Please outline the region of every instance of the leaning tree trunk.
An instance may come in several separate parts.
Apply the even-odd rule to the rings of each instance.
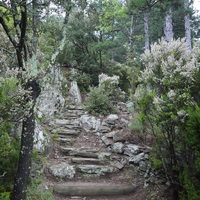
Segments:
[[[29,112],[29,114],[23,122],[21,140],[20,158],[19,160],[18,169],[15,181],[14,186],[12,197],[11,199],[14,200],[25,200],[26,196],[27,184],[30,172],[32,155],[34,136],[35,123],[34,108],[36,100],[40,93],[40,88],[36,80],[32,80],[34,81],[28,81],[28,82],[25,87],[25,89],[29,89],[32,88],[31,99],[33,102],[33,104]],[[29,98],[28,101],[30,100]]]
[[[172,11],[173,10],[169,9],[166,14],[165,21],[164,33],[166,41],[167,41],[168,44],[173,38],[174,33],[173,32],[172,17]]]

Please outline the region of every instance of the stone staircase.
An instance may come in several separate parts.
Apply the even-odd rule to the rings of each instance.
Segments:
[[[112,116],[107,117],[107,119],[101,119],[101,124],[97,132],[94,127],[92,129],[87,127],[87,123],[83,125],[81,120],[82,116],[86,114],[83,107],[75,105],[67,105],[53,120],[48,123],[48,128],[50,133],[54,139],[53,150],[48,157],[45,171],[46,177],[49,183],[53,188],[56,200],[65,199],[69,199],[81,196],[80,198],[87,199],[87,196],[99,196],[100,194],[99,200],[109,200],[113,198],[107,196],[119,195],[120,197],[116,196],[112,199],[127,200],[137,199],[135,195],[136,191],[136,185],[143,188],[144,184],[144,177],[147,177],[151,176],[151,180],[154,175],[151,170],[147,169],[146,161],[148,160],[149,148],[143,147],[129,143],[124,137],[123,124],[127,120],[123,117],[119,120],[115,115],[113,120],[118,120],[117,126],[112,120]],[[64,195],[64,198],[57,198],[59,194]],[[101,196],[106,194],[106,198]],[[118,130],[114,131],[116,127]],[[105,191],[102,193],[98,191]]]
[[[66,179],[74,179],[78,177],[83,177],[100,176],[104,175],[108,173],[113,173],[123,168],[123,166],[119,160],[121,159],[120,156],[114,155],[106,149],[105,145],[97,136],[90,132],[88,133],[81,128],[79,119],[84,113],[84,109],[80,106],[71,106],[66,107],[63,111],[57,118],[49,124],[50,126],[49,130],[55,139],[54,144],[54,150],[52,159],[55,164],[48,167],[48,170],[51,175],[57,178]]]

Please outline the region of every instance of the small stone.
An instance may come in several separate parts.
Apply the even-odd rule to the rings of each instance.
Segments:
[[[129,163],[130,163],[134,164],[139,165],[139,162],[144,160],[144,153],[141,153],[137,155],[133,155],[133,156],[129,158]]]
[[[140,146],[131,144],[129,144],[125,146],[124,149],[124,154],[129,156],[136,155],[141,152]]]
[[[112,139],[105,137],[107,136],[102,136],[101,138],[105,145],[108,146],[113,144],[114,143]]]
[[[110,152],[102,152],[98,154],[98,159],[101,160],[110,160],[111,154]]]
[[[108,138],[113,138],[113,137],[117,131],[111,131],[113,132],[106,133],[104,136]]]
[[[116,161],[113,162],[112,161],[110,165],[113,167],[118,168],[116,169],[121,169],[125,166],[120,162]]]
[[[111,122],[115,121],[119,119],[118,115],[115,114],[111,114],[107,117],[106,121]]]
[[[119,154],[123,153],[124,149],[124,144],[120,142],[116,142],[118,143],[114,143],[112,146],[112,150],[116,153],[121,153]]]
[[[99,132],[103,133],[107,133],[111,131],[110,127],[106,126],[100,126],[99,131]]]
[[[123,136],[123,132],[119,131],[117,131],[113,136],[113,141],[116,142],[125,142],[126,140],[124,134]]]
[[[145,172],[147,168],[147,163],[145,161],[141,161],[140,160],[139,165],[140,170]]]

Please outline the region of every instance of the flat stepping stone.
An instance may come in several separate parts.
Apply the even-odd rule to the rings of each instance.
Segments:
[[[58,138],[55,140],[62,144],[72,144],[77,140],[73,138],[59,138],[61,137]]]
[[[81,151],[73,150],[69,152],[69,155],[78,157],[93,158],[98,158],[98,154],[96,153],[85,151]]]
[[[51,131],[53,134],[66,135],[71,135],[78,136],[79,135],[81,131],[79,130],[75,130],[61,129],[53,129],[55,130]]]
[[[68,196],[79,196],[83,197],[92,196],[111,196],[126,195],[134,193],[137,191],[137,186],[131,185],[115,185],[97,184],[96,183],[90,184],[74,184],[74,183],[71,185],[68,184],[64,185],[55,185],[53,189],[54,192],[61,195]]]
[[[114,167],[101,165],[77,165],[76,169],[78,169],[76,170],[82,173],[89,174],[95,174],[99,176],[101,175],[105,175],[107,173],[111,173],[116,171],[116,169]]]
[[[99,164],[97,165],[101,164],[106,163],[98,159],[92,158],[77,158],[75,157],[71,159],[72,163],[83,164]]]
[[[55,122],[54,123],[58,125],[67,125],[65,124],[73,125],[74,124],[74,120],[62,119],[57,119],[59,118],[55,119]]]
[[[93,149],[95,148],[91,149],[93,148],[78,148],[80,149],[69,147],[63,147],[61,146],[60,148],[63,153],[69,154],[71,152],[83,151],[84,152],[90,152],[95,153],[99,151],[98,149]]]
[[[65,107],[68,111],[68,109],[71,110],[83,110],[83,107],[82,106],[68,105]]]

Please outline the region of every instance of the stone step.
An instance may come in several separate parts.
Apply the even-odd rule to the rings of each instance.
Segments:
[[[74,151],[70,151],[69,154],[71,156],[81,157],[90,158],[97,158],[98,160],[98,153],[90,152],[86,151],[82,151],[72,150]]]
[[[63,119],[66,119],[71,120],[69,119],[74,120],[80,117],[76,115],[75,115],[61,114],[63,115],[61,115],[59,116]]]
[[[97,153],[99,150],[100,149],[94,148],[85,147],[76,149],[78,148],[66,147],[61,146],[60,148],[63,153],[69,154],[69,152],[74,151],[79,151],[90,152]]]
[[[65,147],[61,147],[60,150],[61,150],[63,154],[71,156],[86,158],[95,158],[101,160],[110,160],[111,158],[112,153],[108,152],[99,152],[99,149],[90,148],[92,149],[88,148],[90,147],[86,148],[78,148],[80,149],[75,148]]]
[[[78,119],[77,121],[68,119],[62,119],[58,118],[54,120],[53,125],[74,125],[76,128],[76,126],[80,126],[79,123]]]
[[[78,165],[76,166],[76,170],[81,173],[83,173],[89,175],[95,175],[99,176],[104,175],[110,173],[112,173],[118,170],[118,169],[112,166],[106,165],[94,165],[90,164],[92,165]]]
[[[61,129],[55,129],[51,131],[53,134],[64,135],[70,135],[77,136],[82,132],[79,130],[75,130]]]
[[[100,160],[95,158],[84,158],[80,157],[82,158],[78,157],[75,157],[71,158],[72,163],[81,164],[93,164],[94,165],[95,164],[100,165],[105,164],[105,161]]]
[[[74,138],[67,137],[61,138],[63,137],[59,137],[55,140],[58,141],[62,146],[62,144],[67,145],[65,144],[69,145],[71,145],[77,140]]]
[[[84,107],[83,106],[71,105],[66,105],[64,109],[63,110],[67,109],[68,110],[84,110]]]
[[[103,195],[104,196],[116,196],[127,195],[132,194],[136,192],[138,187],[135,185],[112,185],[103,183],[77,183],[77,184],[73,182],[74,183],[70,183],[54,185],[53,190],[56,193],[65,196],[69,196],[86,197],[99,196],[99,197]]]

